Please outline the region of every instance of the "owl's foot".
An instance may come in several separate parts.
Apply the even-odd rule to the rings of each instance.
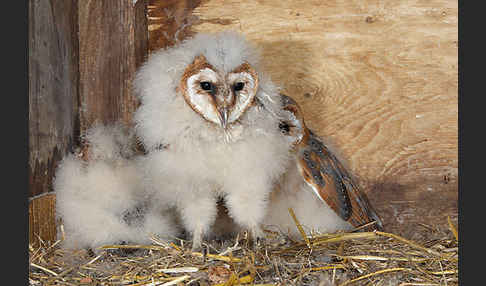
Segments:
[[[199,243],[193,242],[191,249],[191,252],[201,252],[203,250],[202,245],[199,241]]]
[[[260,227],[253,227],[248,231],[247,242],[247,246],[250,246],[254,248],[255,249],[264,244],[265,240],[265,236],[264,233]]]
[[[202,229],[199,227],[194,231],[192,241],[192,246],[191,251],[194,252],[200,252],[202,248]]]

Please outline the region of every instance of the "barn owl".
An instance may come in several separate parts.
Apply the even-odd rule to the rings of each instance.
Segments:
[[[193,249],[197,249],[215,221],[218,200],[222,199],[233,221],[251,234],[254,239],[263,236],[260,224],[265,214],[268,196],[277,180],[284,172],[290,161],[290,143],[277,127],[282,109],[277,88],[259,69],[257,51],[240,35],[230,32],[214,34],[199,34],[171,48],[153,53],[136,74],[135,87],[141,103],[134,116],[136,132],[147,151],[143,164],[146,184],[156,195],[154,200],[169,201],[177,209],[184,227],[191,236]]]
[[[287,119],[280,122],[279,128],[285,134],[295,147],[293,155],[294,161],[285,174],[271,196],[268,213],[263,222],[267,225],[274,225],[293,236],[300,236],[293,220],[288,213],[288,208],[292,208],[297,218],[307,231],[313,230],[321,232],[334,232],[338,230],[347,230],[364,225],[375,220],[374,228],[382,229],[382,222],[368,201],[366,195],[362,192],[341,163],[316,134],[306,127],[302,113],[297,103],[290,97],[281,94],[282,107],[287,111]]]
[[[152,207],[150,203],[150,194],[144,190],[138,159],[134,154],[133,145],[135,141],[132,131],[119,123],[111,125],[104,125],[98,124],[87,130],[83,136],[85,143],[88,148],[81,153],[68,155],[61,162],[56,171],[53,186],[56,196],[56,208],[57,216],[62,219],[62,224],[65,232],[58,231],[59,236],[64,233],[63,245],[68,248],[90,248],[96,251],[97,247],[107,244],[124,242],[133,243],[149,243],[151,234],[168,239],[178,236],[179,230],[168,206],[165,210],[162,203]]]

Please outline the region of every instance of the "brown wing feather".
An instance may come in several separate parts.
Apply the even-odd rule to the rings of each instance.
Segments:
[[[279,126],[282,132],[291,138],[296,150],[297,164],[305,182],[310,186],[320,200],[321,200],[331,207],[340,217],[349,222],[356,227],[375,221],[375,224],[364,230],[378,229],[382,229],[382,222],[369,202],[365,194],[360,189],[343,166],[318,137],[310,130],[306,127],[303,115],[297,102],[290,97],[285,95],[281,95],[282,108],[288,112],[288,118],[283,120]]]
[[[350,222],[353,226],[357,227],[371,222],[376,220],[375,228],[382,229],[382,223],[363,192],[362,192],[343,166],[322,142],[320,139],[309,130],[308,135],[297,147],[298,164],[305,181],[311,186],[320,199],[324,201],[342,218]]]
[[[321,155],[304,142],[297,147],[297,162],[299,169],[304,177],[304,179],[311,187],[319,198],[327,203],[339,216],[345,220],[349,219],[350,215],[351,207],[350,201],[341,179],[335,169],[331,165],[327,157]]]

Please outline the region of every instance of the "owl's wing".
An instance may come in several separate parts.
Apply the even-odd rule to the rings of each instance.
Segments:
[[[321,200],[332,208],[342,219],[347,221],[356,227],[375,221],[373,228],[382,229],[382,222],[372,207],[364,193],[362,192],[343,166],[318,137],[307,129],[307,133],[305,137],[296,147],[297,164],[305,182],[309,185],[318,197]]]
[[[341,163],[332,153],[319,137],[312,132],[305,124],[303,113],[295,100],[288,96],[281,94],[280,97],[283,110],[286,112],[281,120],[279,127],[282,133],[286,135],[292,143],[295,149],[298,168],[304,180],[311,188],[320,200],[331,207],[341,218],[351,223],[354,227],[358,227],[374,221],[377,223],[363,229],[370,230],[374,228],[382,229],[382,221],[378,216],[365,195],[354,181]]]

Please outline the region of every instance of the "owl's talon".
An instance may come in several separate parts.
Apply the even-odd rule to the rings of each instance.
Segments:
[[[202,234],[200,230],[196,230],[193,236],[192,246],[191,251],[194,252],[200,252],[202,249]]]
[[[198,243],[193,242],[193,244],[191,248],[191,252],[202,252],[203,250],[201,243],[197,244]]]
[[[207,244],[206,247],[202,247],[201,252],[203,256],[203,261],[205,264],[207,256],[207,255],[209,251],[208,250]]]
[[[248,231],[247,242],[247,246],[249,246],[251,245],[254,249],[263,244],[265,240],[265,237],[263,231],[259,228],[252,228],[252,229]]]

